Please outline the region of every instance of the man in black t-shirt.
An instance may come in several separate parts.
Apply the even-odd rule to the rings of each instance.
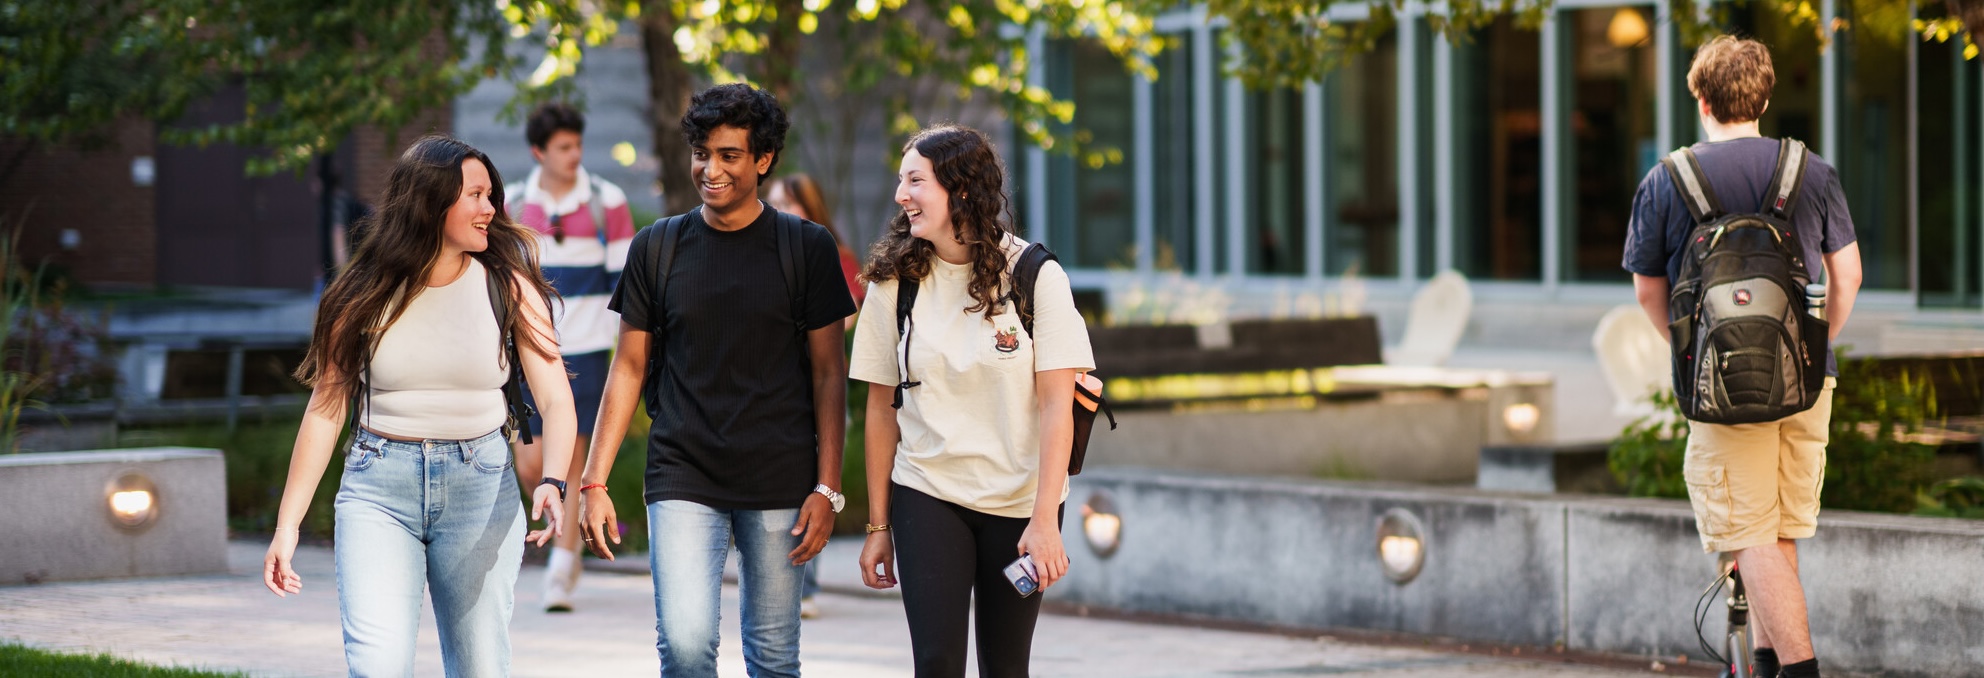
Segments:
[[[1748,591],[1758,676],[1800,678],[1819,675],[1810,637],[1806,600],[1798,572],[1796,540],[1815,536],[1836,369],[1829,354],[1825,387],[1812,408],[1777,421],[1737,425],[1691,422],[1683,470],[1704,550],[1734,555]],[[1759,212],[1776,171],[1779,141],[1760,136],[1758,119],[1767,108],[1774,75],[1768,48],[1755,41],[1721,36],[1700,47],[1687,76],[1708,141],[1690,147],[1710,188],[1731,212]],[[1826,318],[1835,339],[1849,318],[1863,273],[1852,221],[1834,168],[1814,154],[1806,154],[1803,183],[1791,211],[1793,229],[1812,280],[1825,279],[1827,290]],[[1656,167],[1642,180],[1634,201],[1622,266],[1633,274],[1639,304],[1667,338],[1669,294],[1696,223],[1663,167]]]
[[[843,351],[842,320],[855,310],[840,269],[836,244],[825,229],[806,221],[795,244],[804,270],[799,310],[788,293],[775,211],[757,199],[757,187],[777,163],[789,122],[773,96],[746,84],[716,86],[695,95],[681,124],[692,153],[692,175],[703,203],[697,210],[664,220],[636,235],[609,307],[621,315],[620,333],[580,490],[583,538],[597,556],[612,558],[607,541],[619,542],[616,514],[604,486],[637,400],[644,399],[651,419],[645,481],[661,672],[665,678],[715,678],[721,579],[731,543],[739,550],[744,655],[752,676],[796,678],[799,674],[799,607],[802,566],[824,547],[839,509],[847,366]],[[672,240],[672,264],[656,258],[652,238]]]

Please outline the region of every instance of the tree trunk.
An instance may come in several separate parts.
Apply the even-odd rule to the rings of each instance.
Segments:
[[[802,0],[776,0],[777,17],[769,36],[768,45],[761,57],[764,67],[760,82],[765,90],[770,92],[790,114],[796,104],[794,83],[798,73],[798,55],[802,35],[798,28],[799,18],[804,11]]]
[[[649,78],[649,111],[653,124],[653,153],[658,162],[664,212],[669,215],[686,213],[701,203],[690,172],[691,150],[682,136],[681,118],[686,111],[695,83],[674,42],[673,35],[678,24],[668,2],[650,2],[644,9],[640,20]]]
[[[1946,4],[1950,14],[1959,17],[1963,23],[1973,42],[1984,45],[1984,0],[1946,0]]]

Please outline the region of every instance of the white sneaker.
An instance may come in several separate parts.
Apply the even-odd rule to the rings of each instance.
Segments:
[[[545,574],[544,587],[544,608],[546,612],[571,612],[573,608],[571,599],[576,586],[580,567],[576,553],[565,549],[554,548],[551,553]]]
[[[802,619],[813,619],[819,617],[821,613],[820,608],[815,599],[810,596],[801,600],[800,605],[800,615]]]

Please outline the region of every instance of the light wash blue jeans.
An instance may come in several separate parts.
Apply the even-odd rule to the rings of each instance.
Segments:
[[[423,589],[430,589],[447,676],[507,676],[511,654],[508,631],[524,543],[525,522],[507,441],[497,432],[472,440],[392,441],[361,430],[348,454],[335,504],[335,560],[347,663],[351,676],[412,676]]]
[[[787,556],[801,541],[790,533],[798,518],[798,509],[768,510],[718,510],[692,501],[668,500],[649,504],[650,564],[654,574],[659,656],[663,678],[715,678],[718,646],[722,574],[731,543],[739,549],[742,642],[747,674],[753,678],[799,678],[799,651],[800,629],[799,605],[802,567],[792,565]]]

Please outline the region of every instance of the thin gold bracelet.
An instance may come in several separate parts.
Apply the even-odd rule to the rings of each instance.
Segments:
[[[866,524],[865,527],[867,533],[872,534],[877,532],[888,531],[891,526],[887,524],[878,525],[872,524]]]

